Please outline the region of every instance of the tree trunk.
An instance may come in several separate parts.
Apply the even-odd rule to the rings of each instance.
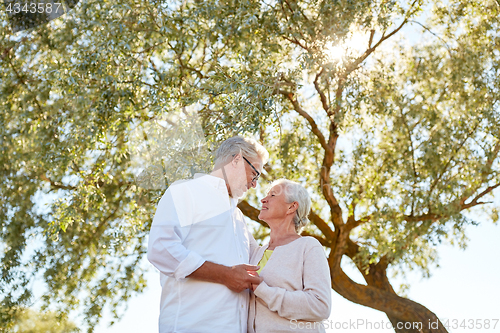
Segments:
[[[405,298],[400,297],[394,293],[389,292],[369,285],[367,286],[359,284],[353,281],[340,269],[332,269],[332,286],[335,291],[352,302],[373,308],[386,313],[394,328],[395,332],[400,333],[448,333],[435,314],[423,306],[415,302]]]
[[[382,258],[379,263],[370,265],[368,274],[364,273],[362,269],[358,267],[368,285],[362,285],[353,281],[341,270],[340,263],[342,256],[346,255],[352,259],[358,251],[358,246],[348,238],[349,230],[343,225],[334,233],[320,217],[313,213],[309,216],[314,223],[325,234],[325,240],[317,236],[323,245],[332,248],[328,259],[332,278],[332,288],[345,298],[355,303],[369,307],[386,313],[396,333],[448,333],[435,314],[420,304],[397,295],[390,284],[386,272],[388,265],[386,258]],[[264,222],[257,218],[259,211],[245,201],[241,201],[238,206],[246,216],[266,226]]]
[[[368,274],[363,274],[368,285],[362,285],[355,282],[348,277],[339,266],[343,255],[347,255],[351,257],[354,253],[353,244],[348,237],[350,230],[342,226],[339,231],[336,241],[333,245],[328,259],[330,267],[332,279],[332,288],[338,293],[350,301],[384,312],[388,316],[396,333],[448,333],[436,315],[425,307],[420,304],[397,295],[390,284],[386,274],[386,270],[388,266],[387,260],[384,256],[379,263],[370,265]]]

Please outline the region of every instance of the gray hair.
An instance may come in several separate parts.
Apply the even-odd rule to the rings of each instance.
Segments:
[[[235,136],[223,141],[219,148],[217,150],[215,154],[215,166],[217,167],[225,164],[231,161],[232,157],[237,154],[241,154],[248,159],[253,160],[262,159],[262,166],[267,162],[269,158],[269,154],[267,150],[259,143],[255,140],[250,138],[244,138],[239,136]]]
[[[306,189],[300,184],[296,182],[290,180],[284,179],[279,179],[271,183],[271,188],[277,185],[281,185],[281,189],[284,190],[285,196],[285,202],[289,203],[296,202],[298,203],[298,208],[293,219],[293,224],[294,222],[296,232],[298,233],[307,225],[309,221],[308,216],[310,212],[311,208],[311,200],[309,195]]]

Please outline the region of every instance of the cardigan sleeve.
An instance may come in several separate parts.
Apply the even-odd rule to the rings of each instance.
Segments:
[[[320,321],[326,319],[330,316],[331,308],[331,282],[329,266],[323,249],[319,244],[309,249],[304,256],[303,279],[303,290],[290,291],[280,287],[271,287],[265,282],[261,282],[254,292],[256,296],[263,300],[271,311],[276,311],[279,316],[289,319],[305,320],[310,321]]]

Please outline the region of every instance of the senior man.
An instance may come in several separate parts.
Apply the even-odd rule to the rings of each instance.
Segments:
[[[241,211],[236,207],[238,199],[251,187],[255,187],[263,166],[267,162],[269,155],[266,149],[254,140],[236,136],[224,141],[216,152],[214,170],[209,174],[196,174],[193,179],[176,182],[170,186],[163,196],[158,205],[149,236],[148,259],[160,272],[160,280],[162,288],[160,306],[159,333],[175,332],[204,333],[234,333],[247,331],[248,301],[248,289],[252,283],[260,283],[261,279],[256,272],[258,266],[248,265],[251,253],[258,245],[248,230]]]

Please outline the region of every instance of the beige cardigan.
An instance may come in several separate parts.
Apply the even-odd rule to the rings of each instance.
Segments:
[[[329,317],[331,310],[331,284],[330,271],[324,250],[320,243],[312,237],[302,237],[285,245],[276,247],[260,274],[264,281],[256,288],[255,292],[251,292],[248,323],[248,333],[295,332],[326,332],[320,322]],[[252,256],[250,263],[256,266],[269,245],[265,245],[257,250]]]

